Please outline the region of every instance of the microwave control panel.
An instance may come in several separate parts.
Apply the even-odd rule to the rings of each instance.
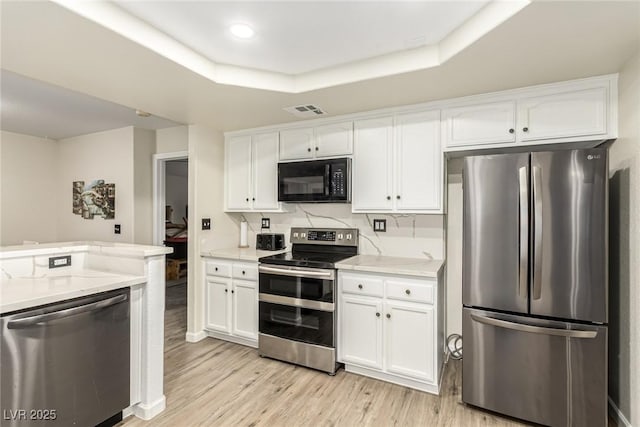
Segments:
[[[333,195],[343,196],[346,195],[346,188],[345,171],[341,168],[332,171],[331,182],[331,191]]]

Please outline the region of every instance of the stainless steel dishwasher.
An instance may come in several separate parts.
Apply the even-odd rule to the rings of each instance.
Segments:
[[[70,426],[87,427],[94,426],[118,414],[130,404],[130,288],[126,288],[18,312],[8,313],[0,318],[1,335],[0,362],[0,405],[2,410],[0,425],[13,427],[38,426]]]

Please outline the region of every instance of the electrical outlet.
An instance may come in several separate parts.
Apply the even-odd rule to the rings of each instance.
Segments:
[[[115,224],[114,227],[114,234],[121,234],[121,225],[119,224]]]
[[[64,267],[71,266],[71,255],[66,255],[68,256],[49,257],[49,269],[54,268]]]
[[[374,232],[386,232],[386,219],[374,219],[373,222],[373,228]]]
[[[269,229],[270,227],[270,218],[262,218],[261,227],[263,229]]]
[[[211,219],[209,218],[202,218],[202,230],[210,230],[211,228]]]

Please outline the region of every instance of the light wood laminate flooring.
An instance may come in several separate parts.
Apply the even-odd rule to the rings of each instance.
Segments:
[[[450,361],[446,367],[440,397],[339,370],[334,378],[324,373],[289,364],[259,357],[255,349],[211,338],[207,338],[197,343],[185,343],[186,321],[186,286],[168,288],[165,327],[165,390],[167,409],[150,421],[144,421],[131,416],[118,425],[124,427],[153,426],[179,427],[184,426],[344,426],[524,426],[520,422],[466,406],[461,403],[461,361]]]

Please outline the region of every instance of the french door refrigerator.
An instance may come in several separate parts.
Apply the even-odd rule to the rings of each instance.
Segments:
[[[607,148],[586,149],[465,157],[463,173],[463,331],[464,345],[463,372],[463,402],[535,423],[554,426],[605,426],[607,422],[607,309],[608,171]]]

